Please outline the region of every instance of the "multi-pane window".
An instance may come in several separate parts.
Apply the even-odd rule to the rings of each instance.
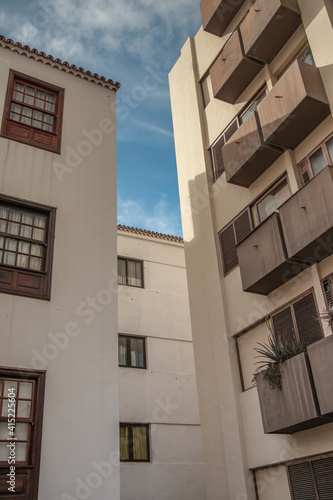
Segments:
[[[282,339],[288,342],[295,340],[306,345],[310,344],[322,338],[323,334],[320,322],[318,320],[318,316],[319,316],[314,296],[312,292],[308,292],[307,294],[293,302],[283,309],[273,315],[272,316],[272,320],[275,337],[278,339]]]
[[[0,368],[0,498],[8,492],[7,476],[12,458],[15,457],[15,463],[17,483],[16,493],[21,493],[23,498],[36,499],[37,497],[40,455],[45,373],[21,369]],[[14,443],[9,448],[8,443]]]
[[[55,212],[53,208],[25,202],[17,202],[13,199],[8,197],[0,197],[0,290],[9,292],[48,298],[50,281]]]
[[[119,366],[137,368],[146,368],[145,341],[144,337],[129,336],[123,335],[119,335],[118,354]]]
[[[256,111],[258,106],[260,103],[265,97],[267,93],[267,89],[265,88],[258,92],[258,93],[251,101],[242,112],[238,115],[240,124],[245,122],[249,117],[253,111]]]
[[[60,152],[61,127],[64,90],[59,88],[15,72],[11,71],[8,85],[6,106],[4,113],[2,129],[2,134],[6,137],[30,144],[45,149],[56,152]]]
[[[119,257],[118,258],[118,284],[131,286],[138,287],[143,287],[143,262],[141,261]]]
[[[290,488],[293,500],[328,500],[333,498],[333,455],[324,455],[315,458],[311,458],[288,465],[288,472]]]
[[[302,161],[299,165],[300,173],[304,184],[308,182],[312,178],[316,175],[328,165],[333,166],[333,136],[331,136],[323,142],[318,148]]]
[[[125,462],[150,462],[149,437],[149,424],[136,424],[120,423],[120,461]]]

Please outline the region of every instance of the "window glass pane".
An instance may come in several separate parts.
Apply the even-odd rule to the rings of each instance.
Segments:
[[[20,92],[24,92],[24,86],[23,84],[19,82],[15,82],[14,88],[16,89],[14,90],[19,90]]]
[[[8,429],[8,423],[6,422],[0,422],[0,439],[7,439],[8,436],[9,438]]]
[[[8,460],[8,453],[7,442],[0,442],[0,462],[7,462]]]
[[[4,251],[0,250],[0,262],[2,262],[3,252]]]
[[[26,88],[26,94],[32,96],[36,95],[35,94],[35,88],[27,85]]]
[[[7,232],[7,222],[2,220],[0,220],[0,231],[3,232]]]
[[[17,251],[17,240],[8,238],[6,239],[5,248],[8,250],[15,251],[13,252]]]
[[[266,197],[257,204],[257,206],[259,217],[259,222],[263,222],[266,218],[274,212],[278,211],[278,207],[287,200],[290,196],[290,188],[286,179],[280,183],[277,187],[268,193]]]
[[[18,235],[19,233],[19,228],[20,228],[19,224],[11,222],[8,224],[8,228],[7,231],[9,234]]]
[[[45,99],[45,92],[39,89],[36,89],[36,97],[42,99],[46,100]]]
[[[17,114],[20,114],[22,109],[22,106],[16,103],[12,103],[11,106],[11,111]],[[26,109],[24,106],[23,109]]]
[[[42,121],[43,117],[43,113],[40,111],[34,110],[33,113],[33,118],[37,119],[38,120]]]
[[[16,423],[15,430],[15,437],[19,440],[27,441],[28,439],[28,432],[29,424],[27,423]]]
[[[3,261],[4,264],[9,265],[15,265],[16,258],[16,254],[7,252],[4,252]]]
[[[32,227],[24,225],[21,226],[20,235],[26,238],[31,238],[32,231]]]
[[[125,259],[118,258],[117,264],[118,268],[118,284],[126,285],[126,263]]]
[[[32,120],[32,126],[36,127],[41,129],[42,127],[42,122],[34,120]]]
[[[22,217],[22,223],[25,224],[32,225],[33,221],[33,215],[29,213],[23,212]]]
[[[308,64],[315,66],[315,62],[311,51],[310,47],[307,47],[301,54],[299,58],[302,61]]]
[[[8,208],[1,206],[0,207],[0,218],[7,219],[8,217],[8,210],[9,212]]]
[[[259,95],[255,101],[249,107],[240,117],[241,124],[242,123],[244,123],[249,116],[250,116],[253,111],[257,110],[257,108],[260,102],[264,99],[266,95],[266,91],[263,91],[263,93]]]
[[[35,104],[34,103],[34,97],[27,95],[25,95],[24,98],[24,103],[31,105]]]
[[[129,455],[128,436],[128,427],[121,426],[120,429],[120,460],[127,460],[129,459]]]
[[[131,338],[130,340],[131,352],[131,366],[134,367],[144,367],[144,339],[139,339]]]
[[[118,353],[119,365],[124,366],[128,365],[127,364],[127,342],[125,337],[119,337]]]
[[[20,399],[31,399],[32,395],[32,383],[30,382],[21,382],[20,384],[19,391],[19,395],[18,395]]]
[[[53,130],[53,129],[52,125],[45,123],[43,123],[43,127],[42,125],[43,130],[50,132],[54,131]]]
[[[30,243],[26,242],[20,241],[18,245],[18,250],[20,253],[29,254],[30,248]]]
[[[29,268],[33,270],[41,270],[41,268],[42,260],[38,258],[32,257],[30,257],[30,259]]]
[[[20,222],[21,215],[21,211],[13,209],[11,209],[10,212],[9,218],[11,221]]]
[[[35,218],[34,222],[34,226],[41,228],[45,228],[45,226],[46,218],[44,216],[36,215]]]
[[[31,118],[25,117],[26,116],[22,116],[21,119],[21,123],[28,125],[31,125]]]
[[[32,111],[31,109],[24,106],[22,108],[22,115],[29,117],[33,116],[32,115]]]
[[[310,158],[310,162],[313,170],[314,175],[318,174],[322,169],[326,167],[327,163],[324,156],[322,149],[321,148],[315,152]]]
[[[0,238],[0,248],[3,248],[4,244],[4,238],[2,235]]]
[[[55,95],[53,94],[47,93],[46,96],[46,101],[50,102],[51,103],[55,103]]]
[[[17,462],[23,462],[27,461],[27,444],[25,443],[17,442],[16,445],[15,449],[16,459]]]
[[[45,105],[45,110],[50,112],[54,112],[55,110],[55,105],[51,103],[46,102]]]
[[[18,254],[17,259],[16,265],[19,267],[28,268],[29,261],[29,257],[25,255]]]
[[[17,417],[20,418],[29,418],[31,413],[31,402],[27,401],[18,401],[17,408]]]
[[[142,286],[142,267],[141,262],[138,262],[129,260],[128,259],[127,264],[128,285],[135,286]]]
[[[133,460],[148,460],[148,448],[146,428],[145,426],[135,427],[134,425],[132,429],[133,435]]]
[[[8,396],[8,391],[12,392],[12,389],[14,389],[15,394],[17,397],[17,382],[13,381],[6,380],[4,386],[4,395],[5,397]]]
[[[333,165],[333,137],[328,141],[327,141],[326,145],[328,150],[331,161],[331,165]]]
[[[23,101],[23,93],[22,93],[15,91],[14,90],[13,97],[14,99],[21,102]]]
[[[40,245],[32,244],[31,247],[31,255],[38,257],[42,257],[43,247]]]
[[[44,239],[44,230],[35,228],[33,230],[33,239],[43,241]]]
[[[44,122],[48,124],[51,124],[52,126],[53,122],[53,116],[46,114],[44,114]]]

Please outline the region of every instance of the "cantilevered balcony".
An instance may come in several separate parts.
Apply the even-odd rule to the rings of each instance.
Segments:
[[[330,113],[329,104],[320,74],[319,68],[296,59],[257,108],[264,141],[284,148],[293,149],[299,145]]]
[[[310,262],[318,262],[333,254],[333,167],[328,166],[320,172],[310,181],[285,202],[279,209],[283,231],[285,239],[287,252],[289,258],[295,258]]]
[[[203,27],[205,31],[218,36],[221,36],[234,17],[237,12],[244,2],[244,0],[201,0],[200,4]]]
[[[211,68],[210,73],[214,97],[229,103],[234,103],[237,99],[263,67],[263,64],[250,58],[245,56],[240,36],[239,30],[236,30],[225,44],[221,53]]]
[[[246,121],[237,130],[223,147],[222,150],[223,161],[225,169],[227,182],[242,186],[247,187],[259,177],[282,153],[282,149],[270,146],[263,143],[257,112],[253,111]]]
[[[273,213],[237,246],[238,261],[240,266],[241,278],[244,291],[266,295],[286,282],[301,272],[308,264],[300,265],[288,261],[279,217],[279,213]]]
[[[301,17],[297,2],[297,0],[257,0],[240,26],[241,37],[243,41],[245,54],[250,57],[254,58],[265,63],[271,62],[274,57],[282,48],[296,29],[301,23]]]

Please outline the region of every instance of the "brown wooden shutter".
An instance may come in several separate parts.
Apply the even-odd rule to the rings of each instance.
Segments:
[[[281,339],[288,342],[292,342],[295,334],[292,316],[291,308],[288,307],[272,317],[275,336],[277,340]]]
[[[328,307],[333,306],[333,292],[332,294],[333,286],[333,275],[330,276],[323,280],[323,286],[326,302],[326,306]]]
[[[289,476],[290,480],[290,484],[293,496],[293,500],[317,500],[317,497],[312,474],[311,469],[311,462],[305,462],[303,463],[293,464],[288,467]]]
[[[220,236],[222,251],[224,270],[224,274],[226,274],[238,265],[238,260],[237,253],[235,245],[235,239],[233,223],[222,232]]]
[[[242,214],[234,221],[235,231],[237,243],[238,243],[244,239],[251,231],[252,230],[251,226],[251,222],[248,210]]]
[[[316,460],[312,462],[313,469],[318,495],[319,500],[324,500],[333,499],[333,457],[323,458],[325,459]]]
[[[294,309],[297,326],[299,337],[302,343],[306,344],[310,344],[318,340],[320,340],[323,336],[320,322],[318,320],[318,315],[315,303],[313,294],[311,293],[300,300],[293,305]]]
[[[221,136],[212,147],[211,150],[213,160],[214,172],[215,180],[221,176],[224,171],[224,167],[222,153],[222,148],[225,143],[224,136]]]

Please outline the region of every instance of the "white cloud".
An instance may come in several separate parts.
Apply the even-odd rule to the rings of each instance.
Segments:
[[[166,201],[165,197],[163,196],[160,201],[155,204],[152,209],[146,207],[144,202],[135,200],[118,198],[118,224],[120,224],[172,235],[180,236],[182,233],[180,218],[180,213]]]

